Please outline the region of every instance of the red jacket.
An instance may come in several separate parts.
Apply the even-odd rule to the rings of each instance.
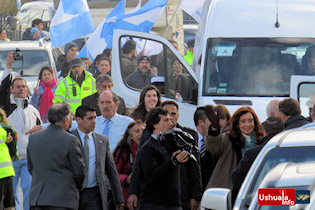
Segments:
[[[131,139],[131,144],[130,148],[132,155],[130,159],[131,160],[124,164],[123,163],[125,162],[127,155],[129,156],[130,154],[125,154],[127,153],[122,154],[119,160],[118,159],[118,155],[120,151],[119,149],[118,151],[114,157],[114,159],[117,169],[119,177],[120,182],[123,190],[124,200],[125,200],[125,204],[127,204],[127,200],[129,195],[128,190],[129,192],[129,184],[128,186],[125,182],[125,179],[130,175],[132,171],[131,166],[135,161],[136,156],[138,147],[138,144],[132,140]],[[130,163],[131,161],[131,165]]]

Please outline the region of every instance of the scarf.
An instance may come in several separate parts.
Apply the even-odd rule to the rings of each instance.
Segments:
[[[49,108],[53,103],[52,101],[54,97],[54,95],[51,89],[56,85],[55,80],[49,81],[51,82],[46,82],[42,80],[41,80],[40,84],[44,89],[44,91],[41,97],[40,102],[39,111],[41,115],[43,114],[47,114]]]

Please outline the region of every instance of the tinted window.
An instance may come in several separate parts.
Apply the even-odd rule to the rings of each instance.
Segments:
[[[280,38],[266,39],[255,38],[241,39],[209,39],[206,56],[205,67],[204,87],[203,90],[205,95],[215,95],[274,96],[289,96],[290,86],[290,79],[291,75],[315,75],[315,39]]]

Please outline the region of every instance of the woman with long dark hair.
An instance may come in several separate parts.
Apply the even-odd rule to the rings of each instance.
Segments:
[[[143,121],[144,123],[146,116],[150,110],[161,105],[161,94],[159,90],[153,85],[146,85],[142,90],[140,94],[140,97],[139,104],[135,109],[130,115],[130,117],[136,120],[139,119]]]
[[[123,137],[117,145],[113,153],[114,159],[117,169],[119,175],[119,179],[122,186],[124,197],[125,203],[127,207],[127,205],[128,193],[132,170],[132,166],[135,160],[137,152],[139,140],[141,136],[144,129],[144,124],[141,120],[137,120],[132,122],[128,125]]]
[[[246,150],[252,147],[257,142],[261,141],[263,137],[263,128],[254,110],[250,107],[244,107],[240,108],[235,112],[230,120],[229,127],[226,133],[222,133],[220,130],[219,117],[215,113],[211,106],[205,106],[205,112],[211,123],[205,143],[207,150],[211,152],[214,156],[218,158],[218,161],[210,179],[207,188],[211,188],[216,187],[234,189],[230,178],[232,173],[242,158]]]
[[[38,87],[35,88],[31,99],[31,103],[34,107],[38,109],[41,117],[42,122],[46,123],[48,120],[47,115],[49,107],[53,104],[52,100],[53,100],[56,89],[57,89],[57,85],[55,80],[54,80],[52,67],[47,66],[45,66],[41,68],[39,75],[39,82]]]

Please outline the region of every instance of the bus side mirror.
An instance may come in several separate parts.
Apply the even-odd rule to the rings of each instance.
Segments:
[[[198,89],[198,85],[197,84],[192,78],[189,74],[181,74],[177,77],[176,81],[175,92],[175,100],[179,101],[180,102],[188,102],[193,104],[197,104]]]

